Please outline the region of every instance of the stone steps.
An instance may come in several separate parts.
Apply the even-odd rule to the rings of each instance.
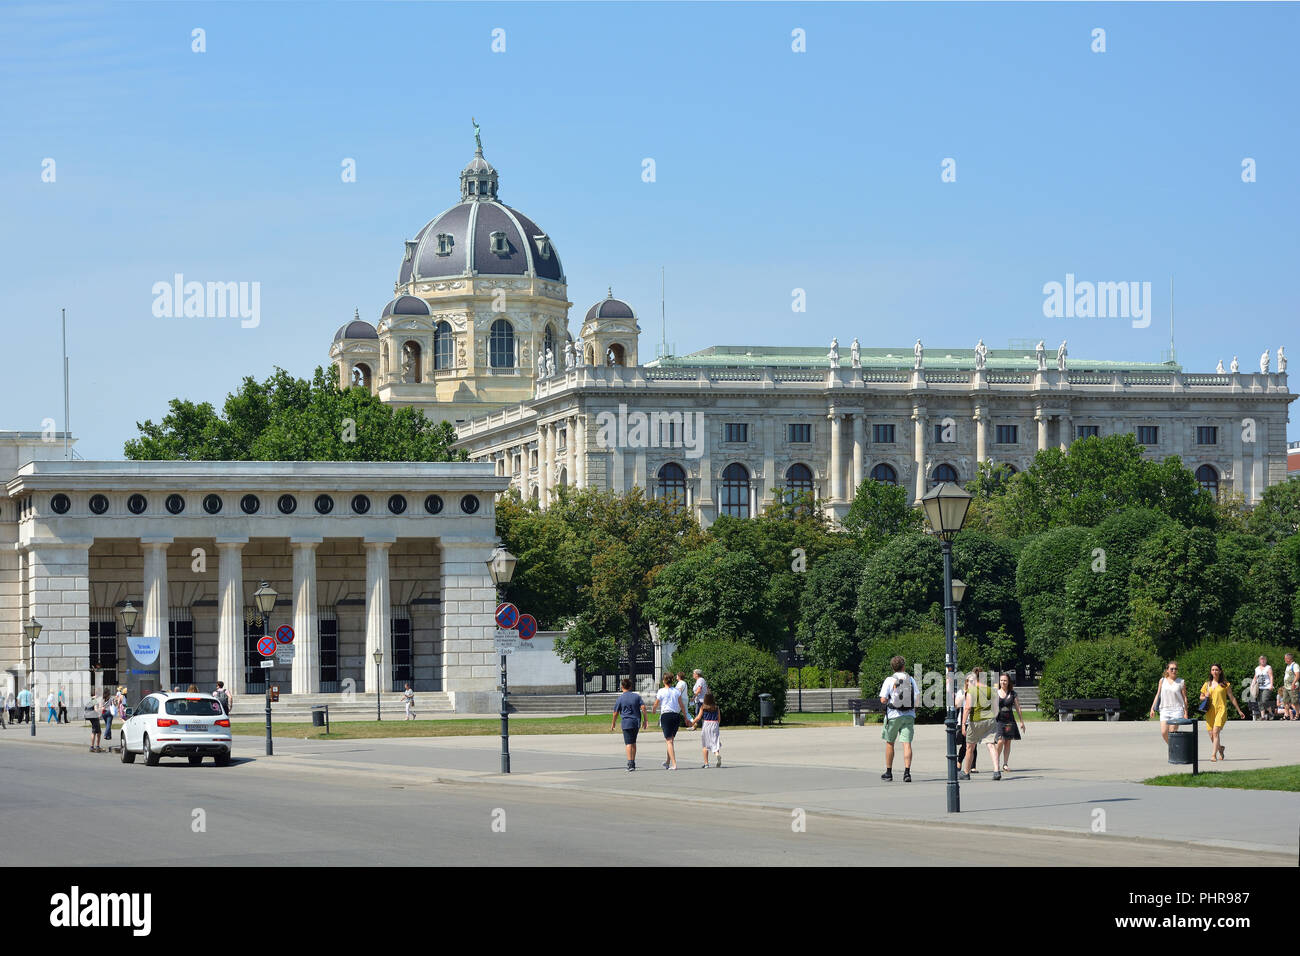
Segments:
[[[278,702],[272,704],[273,719],[310,720],[313,706],[328,705],[330,721],[374,719],[376,714],[376,700],[374,695],[357,694],[345,701],[342,694],[296,695],[282,694]],[[419,718],[453,714],[454,710],[447,692],[416,692],[416,711]],[[246,694],[236,698],[231,717],[236,720],[247,720],[263,717],[265,713],[265,696]],[[404,704],[401,694],[382,694],[382,711],[384,715],[399,718],[404,714]]]

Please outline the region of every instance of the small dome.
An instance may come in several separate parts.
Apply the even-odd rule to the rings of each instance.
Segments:
[[[377,340],[378,336],[375,327],[365,321],[360,319],[358,310],[353,320],[340,327],[332,340],[337,343],[345,339],[364,339]]]
[[[621,318],[635,320],[636,316],[630,305],[623,301],[613,297],[611,287],[606,298],[591,307],[586,313],[585,320],[590,321],[597,319]]]
[[[428,304],[424,300],[414,296],[406,295],[401,295],[387,304],[382,313],[381,318],[396,315],[420,315],[427,316],[431,314]]]

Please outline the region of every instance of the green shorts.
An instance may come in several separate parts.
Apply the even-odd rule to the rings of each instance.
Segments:
[[[1280,703],[1284,704],[1297,705],[1298,692],[1296,688],[1283,688],[1280,693]]]
[[[885,720],[882,732],[882,739],[891,744],[899,740],[908,744],[913,741],[915,717],[911,715],[898,716],[900,717]]]

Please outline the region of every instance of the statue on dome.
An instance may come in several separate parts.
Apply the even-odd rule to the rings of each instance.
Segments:
[[[481,151],[481,147],[480,128],[475,119],[471,116],[471,120],[474,128],[474,132],[476,151]]]
[[[975,370],[984,370],[986,365],[988,350],[981,337],[974,350],[975,360]]]
[[[919,337],[914,346],[914,370],[921,370],[923,367],[923,360],[924,348]]]
[[[572,340],[567,340],[565,345],[564,356],[565,363],[564,368],[567,370],[573,368],[575,363],[575,350]]]
[[[856,369],[861,369],[860,348],[859,341],[856,336],[852,342],[850,347],[851,359],[851,366]]]
[[[412,358],[412,350],[409,344],[402,349],[401,362],[401,381],[406,384],[414,383],[414,368]]]
[[[840,357],[837,337],[833,337],[828,357],[831,369],[838,369],[840,366]]]

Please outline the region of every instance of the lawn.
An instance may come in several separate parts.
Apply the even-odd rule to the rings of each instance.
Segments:
[[[1202,771],[1195,776],[1188,772],[1155,777],[1145,780],[1144,784],[1161,786],[1207,787],[1300,792],[1300,764],[1276,767],[1244,770],[1222,771]]]

